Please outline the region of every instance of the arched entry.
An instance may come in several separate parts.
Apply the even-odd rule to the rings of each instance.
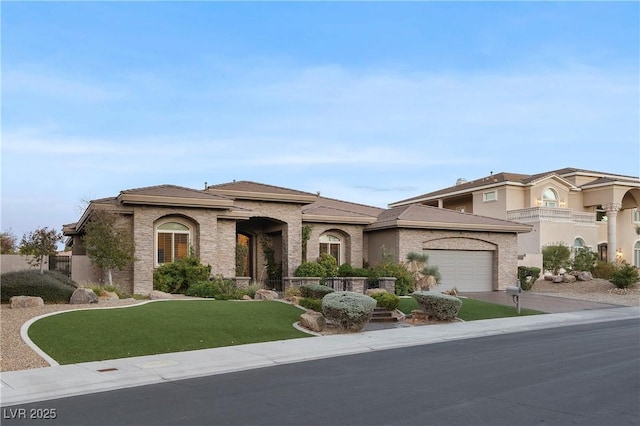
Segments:
[[[267,217],[254,217],[236,224],[236,244],[247,246],[246,250],[241,248],[236,250],[236,273],[240,272],[239,257],[244,257],[247,264],[243,269],[243,273],[248,273],[252,280],[260,283],[267,288],[274,288],[282,291],[282,276],[283,262],[286,258],[283,241],[287,228],[287,223]]]

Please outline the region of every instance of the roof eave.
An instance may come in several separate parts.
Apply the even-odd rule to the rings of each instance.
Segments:
[[[431,222],[402,220],[396,220],[373,224],[366,229],[371,230],[394,228],[425,229],[436,230],[451,230],[462,231],[485,232],[512,233],[525,233],[531,231],[532,226],[523,224],[504,225],[484,224],[453,223],[443,222]]]
[[[214,189],[210,188],[208,192],[236,199],[283,202],[290,203],[309,204],[315,202],[319,196],[314,195],[292,194],[282,194],[263,192],[256,192],[237,190]]]
[[[303,214],[302,218],[303,222],[324,223],[348,224],[367,225],[375,223],[375,221],[378,219],[374,217],[360,217],[338,216],[323,215]]]
[[[233,207],[233,200],[210,198],[212,199],[195,198],[168,196],[149,195],[126,193],[122,193],[116,198],[123,204],[148,205],[157,205],[179,207],[212,208],[227,209]]]

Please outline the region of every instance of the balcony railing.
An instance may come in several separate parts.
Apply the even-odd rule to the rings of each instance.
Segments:
[[[596,214],[587,212],[574,212],[570,209],[562,208],[534,207],[522,209],[507,211],[507,220],[519,222],[534,222],[541,221],[564,222],[588,224],[592,224],[595,225],[596,219]]]

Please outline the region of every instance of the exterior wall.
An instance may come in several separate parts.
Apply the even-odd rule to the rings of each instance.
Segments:
[[[368,241],[368,255],[367,257],[369,265],[372,266],[378,263],[382,260],[383,248],[385,253],[394,257],[394,258],[398,258],[400,252],[399,249],[399,230],[395,229],[387,229],[385,230],[373,231],[366,234]]]
[[[295,269],[299,266],[302,261],[302,212],[300,204],[257,201],[237,200],[235,204],[240,207],[249,209],[253,211],[255,217],[262,217],[282,222],[287,225],[282,227],[282,270],[283,276],[293,276]],[[257,268],[261,269],[260,256],[259,254]],[[261,250],[258,243],[258,252],[261,252]],[[235,259],[233,263],[235,272]]]
[[[503,290],[507,287],[513,285],[517,278],[518,254],[517,233],[497,233],[423,230],[401,229],[399,235],[400,247],[398,260],[403,260],[410,251],[420,252],[426,249],[471,250],[489,250],[494,251],[494,275],[493,290]]]
[[[473,205],[474,203],[473,213],[479,215],[501,219],[506,219],[507,211],[507,204],[506,195],[507,193],[505,187],[501,187],[475,192],[473,195]],[[495,201],[483,201],[484,194],[495,190],[497,198]]]
[[[153,207],[139,206],[134,208],[133,230],[137,260],[134,264],[133,279],[133,292],[139,294],[149,294],[153,289],[153,272],[155,268],[155,225],[158,220],[173,216],[189,224],[193,230],[191,242],[196,253],[204,264],[216,265],[217,243],[218,245],[217,216],[216,211],[203,209],[197,209],[162,207]],[[233,263],[235,270],[235,255]]]
[[[505,203],[505,207],[506,211],[523,208],[530,207],[530,191],[524,189],[520,187],[510,186],[506,187],[504,192],[506,200]]]
[[[216,254],[210,263],[212,266],[212,275],[221,275],[225,277],[235,277],[236,273],[235,268],[236,231],[236,222],[233,220],[218,220],[217,225],[217,241],[210,241],[210,237],[207,241],[200,240],[200,244],[203,249],[208,245],[215,245],[217,249]]]
[[[348,263],[352,266],[358,268],[362,267],[364,254],[364,235],[363,231],[364,227],[361,225],[342,225],[313,223],[310,237],[307,246],[307,261],[313,261],[319,257],[319,238],[323,233],[332,231],[340,236],[343,242],[342,248],[344,251],[344,263]]]
[[[40,266],[36,267],[29,265],[28,260],[30,257],[17,254],[4,254],[0,256],[0,273],[5,273],[18,271],[25,270],[39,270]],[[48,271],[48,258],[45,258],[44,262],[45,262],[44,268]]]
[[[100,283],[103,277],[102,271],[92,264],[91,260],[85,255],[72,255],[71,260],[71,276],[72,280],[81,285],[93,283]],[[119,287],[125,293],[131,294],[134,292],[127,287]],[[114,277],[113,276],[115,282],[115,275]]]

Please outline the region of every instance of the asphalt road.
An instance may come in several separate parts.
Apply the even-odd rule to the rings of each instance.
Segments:
[[[640,424],[640,320],[627,320],[502,335],[360,354],[160,384],[2,408],[2,425],[46,424],[51,425],[411,425],[585,425],[611,426]],[[47,416],[55,419],[33,419]]]

